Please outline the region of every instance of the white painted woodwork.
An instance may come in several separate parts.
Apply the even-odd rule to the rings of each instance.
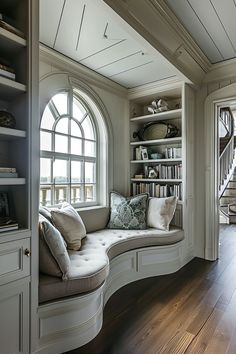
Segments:
[[[236,7],[234,1],[208,0],[179,0],[177,1],[173,0],[167,0],[168,4],[178,18],[183,24],[191,35],[196,41],[200,47],[210,60],[213,63],[219,62],[228,59],[235,57],[235,50],[236,46],[235,33],[236,28],[235,23]]]
[[[139,123],[144,122],[159,121],[171,119],[180,117],[181,115],[182,110],[180,109],[174,109],[172,110],[166,111],[152,114],[144,115],[136,117],[131,118],[130,121]]]
[[[0,185],[22,185],[26,184],[26,179],[24,178],[2,178],[4,177],[0,178]]]
[[[210,93],[205,102],[205,109],[204,113],[205,119],[205,144],[206,148],[205,167],[205,184],[206,188],[205,201],[205,258],[211,260],[217,259],[219,255],[219,227],[218,223],[219,217],[218,187],[219,183],[218,178],[218,153],[218,127],[217,120],[215,117],[220,107],[227,105],[234,105],[236,101],[236,85],[235,83]]]
[[[26,86],[20,83],[10,79],[3,77],[0,76],[0,95],[1,99],[5,99],[14,98],[18,95],[21,94],[26,91]]]
[[[182,138],[180,137],[173,137],[175,138],[158,139],[154,140],[140,141],[131,142],[130,145],[134,146],[138,146],[143,144],[144,145],[151,145],[155,144],[164,145],[169,144],[180,143],[182,142]]]
[[[176,271],[192,258],[192,254],[184,255],[184,240],[173,245],[143,248],[126,252],[118,256],[111,261],[109,275],[104,284],[98,289],[88,294],[83,294],[66,299],[53,302],[39,306],[39,323],[40,332],[39,348],[33,353],[42,354],[59,354],[72,349],[77,348],[85,344],[94,338],[101,329],[103,316],[103,308],[113,293],[123,286],[134,281],[152,276],[171,273]]]
[[[20,138],[25,138],[26,136],[26,131],[24,131],[16,129],[10,128],[0,127],[0,137],[1,141],[6,140],[8,141],[13,140]]]
[[[30,250],[30,239],[23,239],[19,240],[10,242],[2,243],[0,249],[0,285],[2,285],[27,276],[30,274],[30,258],[24,254],[26,249]],[[0,237],[3,237],[1,232]]]
[[[180,162],[183,160],[180,158],[170,158],[166,159],[155,159],[139,160],[131,160],[130,163],[154,163],[171,162]]]
[[[18,281],[12,282],[6,285],[0,287],[0,340],[1,346],[0,350],[2,354],[29,354],[29,283],[29,279],[25,278]]]
[[[23,38],[18,36],[11,32],[10,32],[3,28],[0,28],[0,40],[1,50],[5,53],[7,53],[11,55],[16,54],[21,48],[26,46],[26,40]]]

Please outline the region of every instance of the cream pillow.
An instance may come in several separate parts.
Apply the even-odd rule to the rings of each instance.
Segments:
[[[65,240],[67,244],[67,248],[73,250],[79,250],[81,246],[81,241],[86,235],[86,230],[83,222],[77,211],[69,204],[63,204],[60,209],[52,209],[51,212],[52,222],[61,233]]]
[[[67,275],[69,271],[70,267],[70,259],[67,251],[65,242],[62,236],[58,230],[44,217],[40,215],[39,222],[39,257],[40,271],[44,273],[58,277],[62,277],[62,279],[67,279]]]
[[[149,201],[147,217],[147,223],[148,227],[154,228],[167,231],[169,230],[169,226],[172,219],[173,218],[177,203],[177,197],[173,196],[172,197],[162,198],[150,198]]]

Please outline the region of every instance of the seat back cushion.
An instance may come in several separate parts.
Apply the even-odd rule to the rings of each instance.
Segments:
[[[97,208],[83,209],[79,210],[79,214],[81,217],[85,225],[87,233],[94,232],[100,230],[105,229],[109,219],[109,208],[107,207],[101,207]]]
[[[67,279],[67,276],[70,269],[70,259],[67,251],[65,242],[59,231],[50,223],[47,219],[40,215],[39,224],[39,234],[40,238],[39,243],[39,253],[40,263],[40,269],[43,273]]]
[[[177,198],[174,196],[165,198],[160,198],[152,197],[154,198],[149,198],[149,202],[147,216],[147,221],[148,227],[154,228],[166,231],[168,231],[170,223],[174,215],[177,203]]]
[[[73,250],[79,250],[81,246],[81,241],[86,235],[86,230],[83,221],[78,213],[71,205],[66,203],[59,209],[52,209],[51,214],[52,222],[60,232],[64,238],[67,244],[67,248]]]

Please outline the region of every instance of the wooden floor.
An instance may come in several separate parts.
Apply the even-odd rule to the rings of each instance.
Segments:
[[[68,352],[72,354],[154,354],[158,353],[173,354],[187,353],[236,354],[236,224],[221,228],[220,260],[215,262],[209,262],[199,259],[195,259],[175,274],[146,279],[125,286],[112,296],[105,308],[103,328],[99,335],[90,343],[81,348]]]

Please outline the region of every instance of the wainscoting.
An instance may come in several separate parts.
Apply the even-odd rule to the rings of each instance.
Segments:
[[[179,354],[185,353],[190,354],[198,353],[231,354],[236,353],[236,225],[221,226],[220,238],[221,242],[220,251],[220,260],[212,262],[196,258],[176,273],[142,280],[128,285],[117,291],[109,300],[105,308],[103,328],[100,333],[93,341],[81,348],[68,352],[70,354],[150,354],[164,353]]]

